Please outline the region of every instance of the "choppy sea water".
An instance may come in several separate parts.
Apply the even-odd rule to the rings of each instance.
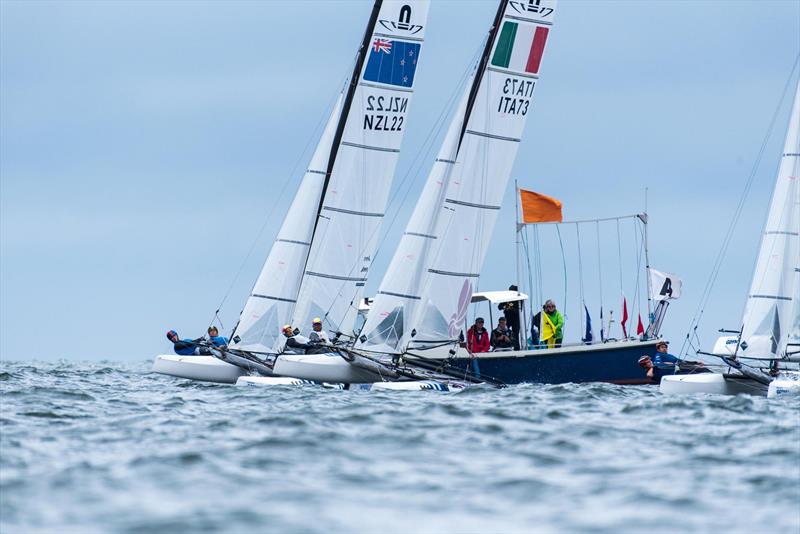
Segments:
[[[457,393],[423,392],[353,392],[303,387],[245,388],[199,383],[150,374],[148,363],[1,363],[0,372],[0,532],[332,532],[524,532],[597,531],[800,532],[800,400],[710,396],[662,398],[655,387],[624,387],[605,384],[515,386],[500,390],[478,388]]]

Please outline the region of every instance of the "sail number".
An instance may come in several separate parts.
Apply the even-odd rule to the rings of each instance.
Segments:
[[[503,95],[500,97],[497,111],[509,114],[526,115],[529,107],[530,99],[532,96],[535,85],[535,81],[508,77],[506,79],[502,89]]]
[[[371,113],[365,113],[363,129],[367,130],[388,131],[402,131],[404,119],[403,114],[407,111],[408,101],[408,97],[390,97],[369,95],[367,98],[367,104],[366,111]]]

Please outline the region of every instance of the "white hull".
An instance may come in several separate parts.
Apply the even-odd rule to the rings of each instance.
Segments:
[[[778,398],[796,396],[800,396],[800,372],[794,371],[784,371],[777,376],[769,385],[767,396],[769,398]]]
[[[224,362],[212,356],[191,356],[169,355],[157,355],[153,363],[152,372],[181,378],[221,383],[235,383],[239,377],[245,375],[246,371],[236,366]]]
[[[274,374],[286,377],[292,377],[319,382],[338,383],[365,383],[382,381],[379,376],[350,364],[340,356],[335,354],[315,354],[297,355],[283,354],[277,358],[274,367]]]
[[[765,395],[767,390],[765,386],[751,379],[743,378],[732,378],[716,373],[700,373],[687,375],[667,375],[662,378],[659,386],[661,394],[670,395],[697,394],[704,393],[726,395],[748,394],[757,395]]]
[[[468,386],[458,383],[447,383],[431,380],[415,381],[363,383],[346,385],[342,383],[320,383],[302,379],[283,377],[241,376],[236,382],[236,386],[257,387],[284,386],[318,386],[330,389],[348,389],[352,391],[459,391]]]

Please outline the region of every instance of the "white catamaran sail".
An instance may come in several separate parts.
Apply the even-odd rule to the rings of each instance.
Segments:
[[[308,207],[319,205],[325,180],[327,162],[341,112],[344,95],[342,93],[337,101],[297,192],[250,295],[247,300],[234,333],[232,347],[250,351],[271,352],[277,347],[281,327],[290,315],[296,300],[314,229],[315,212]]]
[[[320,317],[326,330],[352,335],[369,268],[375,251],[401,144],[406,128],[416,69],[424,38],[428,7],[428,1],[384,2],[368,33],[361,66],[354,74],[351,84],[349,119],[342,124],[328,167],[329,177],[318,215],[314,237],[291,322],[295,327],[308,328],[313,317]]]
[[[758,359],[798,359],[800,347],[800,309],[798,305],[800,286],[800,108],[800,84],[798,84],[779,170],[743,318],[739,354],[743,357]]]
[[[416,68],[423,40],[428,8],[428,1],[379,1],[375,2],[350,83],[337,101],[301,184],[252,292],[248,299],[232,338],[232,348],[262,352],[277,352],[282,345],[281,326],[288,323],[307,328],[313,315],[324,318],[327,328],[335,330],[355,319],[355,313],[349,315],[351,301],[357,300],[366,277],[365,265],[373,254],[380,224],[406,124]]]
[[[403,351],[410,344],[438,343],[459,339],[475,284],[480,272],[527,118],[533,109],[533,92],[538,83],[541,62],[555,13],[556,1],[537,2],[501,1],[482,59],[466,95],[466,101],[455,119],[405,237],[406,243],[400,246],[417,256],[411,261],[412,280],[405,279],[408,260],[397,252],[364,329],[365,340],[361,346],[370,350]],[[414,311],[412,317],[403,317],[402,332],[389,330],[392,315],[402,314],[402,306]],[[428,245],[410,246],[411,238],[428,239]],[[437,189],[440,180],[447,193],[442,196]]]

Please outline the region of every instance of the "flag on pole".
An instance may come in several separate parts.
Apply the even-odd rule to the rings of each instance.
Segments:
[[[637,335],[642,336],[645,332],[645,331],[640,312],[638,315]]]
[[[562,202],[556,199],[542,194],[527,190],[520,189],[520,195],[523,219],[522,223],[553,222],[562,222],[563,218],[562,213]]]
[[[629,317],[628,315],[627,302],[626,298],[623,295],[623,307],[621,323],[622,328],[623,332],[624,338],[628,337],[626,326],[626,323]]]
[[[681,296],[682,288],[682,282],[678,277],[673,274],[650,269],[651,294],[651,298],[658,301],[670,299],[676,299]]]
[[[590,314],[589,315],[588,309],[584,303],[585,312],[586,316],[586,327],[585,334],[583,340],[586,343],[591,343],[593,340],[593,332]]]
[[[601,305],[600,314],[600,323],[601,327],[600,332],[601,342],[605,342],[604,320],[603,317],[603,309]]]

